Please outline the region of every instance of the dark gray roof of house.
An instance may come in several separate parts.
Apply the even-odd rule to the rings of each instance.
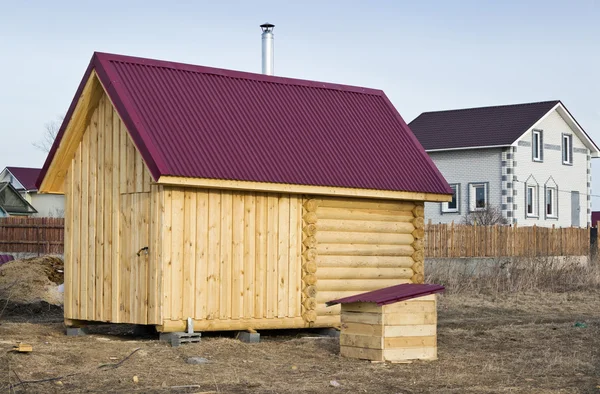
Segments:
[[[506,146],[511,144],[538,121],[542,117],[561,101],[554,99],[553,101],[497,106],[429,112],[423,113],[408,124],[414,134],[426,150],[436,150],[479,147],[488,146]]]

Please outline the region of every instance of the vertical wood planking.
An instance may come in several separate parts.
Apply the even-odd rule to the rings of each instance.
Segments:
[[[244,197],[245,198],[244,207],[244,255],[243,259],[244,279],[243,290],[244,294],[243,299],[243,318],[253,318],[255,308],[255,271],[257,270],[256,247],[256,199],[254,193],[246,193]]]
[[[268,201],[266,195],[261,193],[257,193],[255,200],[256,211],[255,218],[256,237],[255,241],[255,283],[254,288],[255,293],[254,316],[258,318],[266,317],[266,290],[267,262],[267,238],[268,216]]]
[[[159,193],[157,184],[150,187],[150,218],[149,229],[150,227],[149,252],[150,256],[148,274],[148,307],[147,320],[148,324],[160,324],[158,313],[159,309],[158,305],[160,299],[159,297],[158,276],[160,260],[160,251],[159,239],[162,239],[159,228],[160,218],[160,212],[158,207]]]
[[[207,248],[208,252],[207,269],[207,296],[208,300],[207,307],[207,319],[217,319],[219,316],[220,294],[220,253],[221,231],[221,195],[220,191],[214,190],[209,190],[208,219],[208,243]]]
[[[183,275],[183,268],[184,214],[184,193],[183,189],[173,189],[171,198],[172,220],[172,240],[171,244],[172,264],[172,273],[171,294],[172,300],[171,304],[172,316],[173,319],[182,319],[187,317],[183,315],[183,290],[182,285],[184,280]]]
[[[80,275],[77,279],[80,283],[80,293],[79,318],[83,320],[88,319],[89,291],[88,268],[90,263],[88,253],[89,246],[88,230],[89,232],[88,224],[90,199],[89,190],[89,186],[91,179],[89,172],[90,153],[89,149],[90,135],[90,126],[88,126],[82,140],[81,161],[81,190],[79,227],[77,228],[78,234],[74,234],[79,240],[79,256],[77,256],[80,266]]]
[[[183,317],[193,317],[195,310],[195,278],[196,260],[195,256],[197,239],[196,232],[197,209],[196,208],[196,193],[192,190],[186,189],[184,192],[184,212],[183,216],[184,226],[184,233],[183,240],[184,244],[183,265]]]
[[[141,252],[141,255],[135,260],[139,264],[138,269],[139,280],[138,299],[139,306],[138,307],[137,324],[147,324],[148,308],[148,280],[149,252]],[[136,231],[140,234],[140,242],[136,249],[140,249],[143,247],[149,247],[149,227],[150,205],[150,193],[137,193],[138,199],[138,206],[140,210]]]
[[[98,111],[95,111],[91,119],[89,150],[89,192],[88,223],[88,263],[87,267],[88,271],[87,289],[88,291],[87,314],[86,320],[94,320],[96,315],[95,307],[96,293],[96,289],[95,285],[96,279],[96,269],[95,264],[96,254],[95,250],[96,244],[96,225],[95,221],[96,209],[97,157],[98,119]]]
[[[111,221],[112,258],[111,267],[111,320],[114,322],[120,322],[119,309],[120,300],[119,298],[120,274],[120,261],[119,256],[120,240],[121,236],[119,223],[120,217],[120,167],[119,163],[120,157],[120,150],[121,134],[126,132],[123,126],[123,131],[121,131],[121,123],[119,117],[114,108],[112,108],[112,180],[111,207],[110,214],[112,218]]]
[[[74,190],[73,169],[80,164],[75,163],[76,159],[73,159],[70,170],[65,179],[65,190],[67,194],[65,197],[65,232],[64,255],[64,315],[68,318],[78,318],[78,311],[76,307],[73,314],[75,300],[79,300],[80,294],[73,291],[73,284],[78,280],[73,280],[75,276],[73,271],[76,263],[72,262],[74,258],[78,258],[78,248],[74,243],[79,241],[78,237],[71,238],[72,234],[77,233],[76,226],[77,221],[76,217],[73,213]]]
[[[277,315],[278,307],[278,277],[277,273],[278,253],[278,236],[277,231],[279,227],[278,215],[279,209],[278,200],[278,196],[269,194],[267,197],[267,254],[267,269],[265,298],[266,304],[266,318],[272,318]]]
[[[231,272],[232,282],[232,289],[230,296],[232,301],[231,312],[231,319],[238,319],[243,316],[244,304],[244,278],[245,274],[244,267],[244,236],[245,234],[244,193],[232,193],[232,268]]]
[[[289,272],[290,258],[289,254],[290,244],[290,198],[286,195],[281,195],[278,200],[278,232],[277,230],[278,242],[277,277],[277,317],[284,317],[288,315],[288,309],[290,293],[289,292]]]
[[[82,298],[82,290],[88,283],[83,283],[79,280],[73,281],[73,278],[80,278],[81,274],[82,261],[81,256],[81,240],[80,242],[81,233],[78,232],[70,247],[72,252],[70,265],[71,273],[71,294],[75,296],[70,306],[70,314],[75,318],[81,318],[81,306],[86,302],[86,298]],[[65,179],[69,180],[69,187],[72,194],[67,204],[73,204],[73,201],[81,201],[81,174],[82,152],[83,146],[79,145],[74,160],[72,160],[72,167]],[[81,220],[78,211],[77,216],[71,218],[73,227]],[[64,190],[69,190],[66,185]],[[70,207],[71,212],[73,212],[73,207]]]
[[[196,193],[196,226],[195,269],[196,278],[195,283],[195,306],[194,317],[201,319],[206,319],[207,313],[208,293],[207,288],[208,282],[207,278],[208,262],[208,243],[209,221],[209,194],[208,190],[201,190]]]
[[[232,208],[233,200],[231,191],[221,191],[221,232],[220,255],[220,276],[221,280],[220,287],[220,294],[219,315],[221,319],[227,319],[231,318],[231,313],[232,301],[231,297],[232,291],[232,224]]]
[[[289,260],[288,283],[287,287],[289,300],[287,317],[300,316],[300,293],[301,289],[297,279],[301,274],[301,267],[299,263],[300,256],[299,247],[301,250],[301,243],[298,242],[300,233],[302,232],[301,225],[299,221],[299,212],[301,209],[299,202],[300,198],[293,194],[289,199],[290,204],[289,215]]]
[[[163,319],[171,319],[173,315],[171,300],[172,300],[172,276],[173,267],[172,244],[173,223],[172,222],[172,196],[173,192],[171,188],[164,187],[163,195],[164,193],[163,238],[162,244],[163,252],[163,276],[162,280],[163,296],[162,306],[163,312]]]
[[[96,167],[97,165],[96,174],[97,179],[96,186],[95,226],[96,227],[95,264],[95,312],[94,316],[96,321],[103,321],[103,279],[104,278],[103,271],[104,267],[103,263],[104,251],[104,217],[103,213],[104,205],[104,159],[105,105],[106,97],[103,97],[98,107],[98,121],[96,145],[97,154]]]
[[[113,109],[111,104],[106,98],[104,101],[104,115],[105,117],[103,135],[104,133],[104,182],[103,195],[104,203],[101,212],[104,219],[104,242],[103,265],[103,319],[107,321],[112,321],[112,265],[113,261],[112,257],[113,239],[112,234],[113,228],[112,224],[113,170],[114,169],[112,161],[113,155],[112,149],[113,131]]]

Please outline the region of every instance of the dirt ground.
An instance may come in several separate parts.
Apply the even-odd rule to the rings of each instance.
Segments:
[[[25,311],[4,316],[0,325],[0,392],[33,393],[168,393],[321,393],[325,392],[372,393],[488,393],[493,392],[532,393],[600,393],[600,292],[559,294],[552,293],[497,297],[456,295],[442,296],[439,307],[439,361],[408,364],[385,364],[340,358],[338,339],[315,337],[306,331],[262,332],[260,344],[247,344],[226,336],[204,336],[202,342],[174,348],[158,342],[156,335],[136,336],[129,327],[115,334],[116,327],[97,327],[94,334],[83,337],[65,337],[59,309],[48,305],[44,311]],[[8,352],[19,340],[34,346],[31,354],[20,354]],[[186,358],[197,355],[208,359],[208,364],[196,365],[186,364]],[[61,377],[49,382],[19,383]],[[332,381],[340,385],[334,388]]]

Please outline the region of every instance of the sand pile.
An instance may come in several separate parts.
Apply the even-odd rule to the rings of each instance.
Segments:
[[[59,285],[63,283],[64,279],[64,264],[61,258],[49,256],[11,261],[0,266],[0,300],[7,300],[12,304],[33,304],[44,302],[53,305],[63,305],[63,295],[59,290]]]

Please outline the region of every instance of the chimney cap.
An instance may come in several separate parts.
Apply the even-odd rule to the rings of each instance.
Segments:
[[[268,23],[261,24],[260,26],[263,32],[267,32],[272,31],[275,25],[272,24],[267,22]]]

